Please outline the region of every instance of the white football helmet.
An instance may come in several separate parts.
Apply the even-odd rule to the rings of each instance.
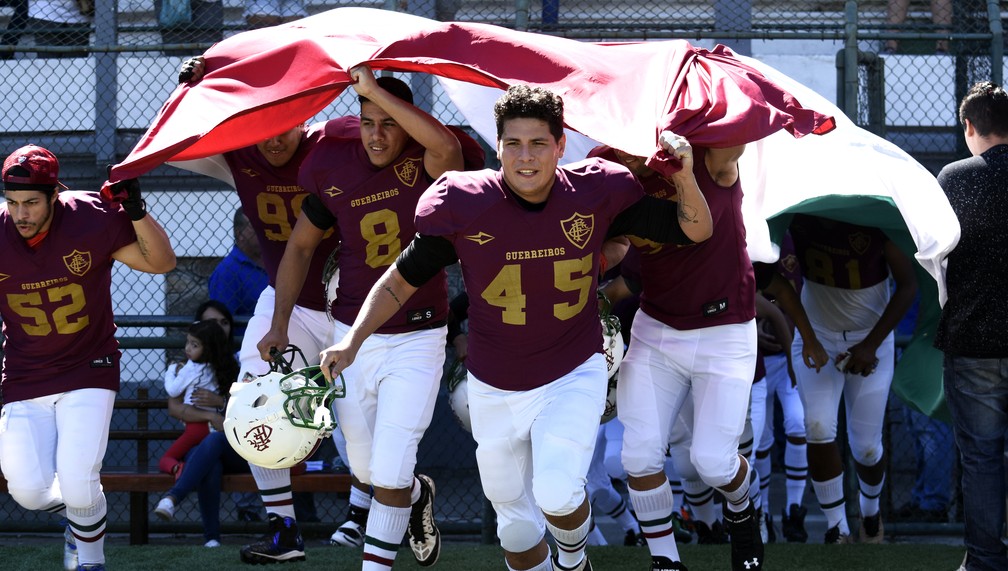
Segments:
[[[458,423],[468,432],[472,433],[467,391],[467,370],[461,361],[456,360],[446,375],[447,383],[449,404]]]
[[[608,302],[600,292],[600,296],[604,301],[603,308],[600,312],[603,334],[603,348],[607,363],[609,380],[605,408],[599,422],[604,423],[614,419],[617,413],[616,402],[616,392],[618,377],[618,371],[625,351],[619,318],[608,312]]]
[[[339,383],[328,384],[317,365],[293,371],[283,372],[276,370],[247,382],[234,383],[231,388],[223,425],[226,436],[233,449],[249,462],[263,467],[275,469],[288,468],[300,462],[312,454],[324,438],[330,435],[335,426],[329,407],[332,399],[345,397],[345,385],[341,376]],[[290,368],[278,353],[273,361],[281,369]]]
[[[621,326],[619,320],[616,316],[610,314],[601,317],[603,333],[603,348],[606,359],[609,377],[615,375],[624,356],[625,349],[621,332]]]

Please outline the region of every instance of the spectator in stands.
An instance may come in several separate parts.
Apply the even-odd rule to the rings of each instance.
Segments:
[[[154,14],[159,23],[162,42],[166,44],[197,44],[210,45],[223,39],[224,11],[222,0],[190,0],[191,16],[188,23],[173,25],[162,23],[159,17],[161,13],[164,0],[154,0]],[[193,45],[192,49],[165,49],[163,54],[171,56],[200,54],[203,50]]]
[[[58,47],[79,46],[83,48],[88,46],[90,33],[94,12],[94,0],[28,0],[28,13],[31,25],[35,31],[34,36],[36,46],[54,46]],[[56,58],[85,57],[88,52],[84,49],[78,51],[39,53],[40,57]]]
[[[260,28],[277,25],[299,19],[308,15],[304,5],[304,0],[246,0],[244,15],[247,24],[250,29]]]
[[[217,300],[210,299],[200,304],[194,314],[194,321],[213,320],[224,330],[228,340],[228,346],[232,352],[236,352],[238,348],[235,341],[236,332],[233,326],[233,314],[229,308],[223,303]]]
[[[228,347],[238,358],[238,348],[235,342],[237,328],[233,326],[233,319],[231,310],[220,301],[210,299],[199,306],[195,313],[195,320],[216,320],[228,335]],[[261,504],[258,494],[251,492],[236,492],[233,496],[238,519],[242,521],[262,521]],[[181,399],[175,399],[174,403],[170,401],[169,408],[182,405]]]
[[[1005,544],[1000,540],[1005,522],[1005,435],[1008,430],[1008,338],[1003,331],[1008,319],[1008,299],[1003,295],[1008,286],[1008,266],[1003,262],[1008,246],[1008,236],[1003,227],[1008,214],[1008,93],[1000,86],[986,80],[971,87],[959,106],[959,118],[964,128],[965,142],[973,157],[950,163],[937,176],[961,225],[961,238],[947,258],[947,300],[943,306],[934,345],[944,352],[944,389],[961,458],[966,557],[959,571],[972,571],[1008,568]]]
[[[216,320],[195,321],[188,329],[185,347],[186,363],[170,363],[165,375],[165,388],[170,398],[182,398],[182,403],[206,409],[198,403],[201,399],[194,394],[199,390],[207,390],[226,397],[238,374],[238,364],[227,335]],[[159,461],[160,470],[178,477],[185,455],[209,433],[210,423],[204,421],[186,422],[183,434],[172,444]]]
[[[253,228],[242,208],[238,207],[234,213],[233,224],[234,246],[215,268],[209,279],[208,290],[210,299],[217,300],[224,303],[233,315],[251,316],[260,295],[268,284],[268,276],[262,264],[261,250]]]
[[[13,12],[3,35],[0,39],[0,44],[7,46],[11,46],[16,47],[20,39],[28,25],[29,17],[28,0],[12,0],[11,5]],[[14,59],[14,52],[1,52],[0,59]]]
[[[176,259],[166,232],[147,212],[136,178],[110,185],[103,193],[60,190],[58,158],[47,149],[28,144],[9,155],[2,165],[4,203],[0,205],[0,318],[3,322],[2,427],[0,434],[0,463],[11,497],[24,508],[66,517],[64,567],[89,571],[104,571],[107,504],[98,476],[106,450],[114,401],[120,384],[120,355],[113,322],[111,284],[112,267],[117,261],[137,271],[162,275],[175,267]]]
[[[206,548],[220,547],[220,518],[219,513],[221,493],[221,482],[223,474],[238,473],[246,473],[250,471],[248,463],[231,448],[222,429],[223,417],[219,413],[213,423],[216,430],[210,433],[194,448],[187,454],[185,466],[174,486],[162,497],[154,511],[159,518],[168,521],[173,519],[177,507],[191,491],[197,491],[199,508],[204,529],[203,534]],[[172,415],[186,422],[193,422],[203,417],[203,413],[193,405],[184,405],[178,409],[170,410]],[[223,409],[225,400],[220,398],[218,407]]]
[[[952,0],[930,0],[932,22],[937,26],[939,32],[948,33],[953,17]],[[904,24],[908,14],[910,0],[889,0],[887,7],[887,22],[896,25]],[[891,39],[886,41],[882,54],[896,54],[899,47],[899,40]],[[935,53],[941,55],[948,54],[949,46],[947,40],[941,39],[936,41],[935,48]]]
[[[456,15],[462,4],[462,0],[435,0],[434,5],[435,19],[444,22],[456,20]]]
[[[171,416],[184,422],[187,427],[207,426],[200,439],[194,442],[188,441],[191,445],[186,451],[176,451],[181,457],[173,463],[167,457],[174,452],[171,447],[159,463],[159,469],[176,475],[176,484],[158,504],[154,514],[166,520],[173,520],[175,508],[192,489],[197,489],[201,514],[204,525],[205,547],[216,547],[220,545],[219,518],[220,492],[220,476],[226,467],[228,472],[248,471],[247,464],[235,454],[231,455],[220,447],[220,442],[212,442],[203,447],[212,426],[214,430],[221,430],[223,421],[222,411],[226,403],[228,390],[217,391],[205,388],[196,388],[189,394],[179,394],[172,396],[169,390],[168,411]],[[214,322],[224,334],[227,353],[234,362],[233,372],[229,363],[223,376],[230,380],[226,382],[228,389],[237,377],[238,366],[235,354],[233,319],[227,307],[217,300],[208,300],[200,305],[196,312],[197,323]],[[225,448],[229,449],[226,439],[221,439]]]

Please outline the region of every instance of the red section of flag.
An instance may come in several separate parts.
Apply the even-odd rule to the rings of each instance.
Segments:
[[[802,107],[794,97],[720,46],[711,51],[697,48],[682,40],[611,44],[595,44],[481,24],[443,23],[400,13],[362,8],[339,8],[284,25],[236,34],[206,51],[206,74],[198,84],[178,86],[159,112],[153,124],[123,163],[112,169],[111,181],[136,177],[169,160],[186,160],[204,157],[256,143],[312,117],[350,85],[346,70],[363,63],[377,70],[422,72],[501,89],[522,82],[547,87],[564,97],[567,126],[595,140],[635,154],[652,157],[657,153],[657,134],[666,128],[688,137],[694,144],[719,147],[750,143],[783,128],[795,137],[830,131],[833,118]]]

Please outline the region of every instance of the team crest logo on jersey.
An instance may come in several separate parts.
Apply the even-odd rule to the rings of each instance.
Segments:
[[[795,272],[798,268],[798,263],[796,254],[789,254],[783,258],[781,258],[780,262],[782,266],[787,272],[791,273]]]
[[[271,445],[271,436],[273,429],[269,426],[265,424],[261,424],[250,429],[244,436],[248,443],[258,451],[266,450]]]
[[[240,170],[242,173],[250,177],[255,177],[260,176],[258,172],[251,168],[245,168]]]
[[[584,249],[588,243],[592,235],[594,227],[594,215],[583,215],[579,213],[574,213],[570,218],[561,221],[561,227],[568,240],[574,245],[580,249]]]
[[[342,190],[334,186],[330,186],[329,188],[322,190],[325,194],[332,198],[337,196],[343,193]]]
[[[417,158],[408,158],[403,161],[394,167],[394,171],[398,179],[406,186],[413,187],[418,180],[420,171],[421,159]]]
[[[465,238],[478,244],[483,245],[494,239],[494,236],[488,234],[482,231],[477,234],[465,236]]]
[[[867,251],[871,243],[871,237],[866,233],[858,231],[853,233],[848,236],[848,240],[851,247],[857,254],[862,255]]]
[[[81,252],[75,249],[70,254],[63,256],[63,260],[68,270],[75,275],[82,276],[89,271],[91,264],[91,256],[90,252]]]

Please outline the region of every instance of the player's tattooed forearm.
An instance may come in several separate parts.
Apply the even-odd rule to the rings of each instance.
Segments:
[[[388,292],[389,295],[393,298],[400,308],[402,307],[402,303],[390,287],[386,285],[382,285],[383,289]]]
[[[142,237],[138,235],[137,242],[139,247],[142,255],[145,259],[149,257],[150,251],[149,247],[146,240]]]
[[[697,209],[688,205],[684,205],[681,201],[678,204],[678,217],[681,223],[686,222],[695,224],[698,223],[698,214]]]

